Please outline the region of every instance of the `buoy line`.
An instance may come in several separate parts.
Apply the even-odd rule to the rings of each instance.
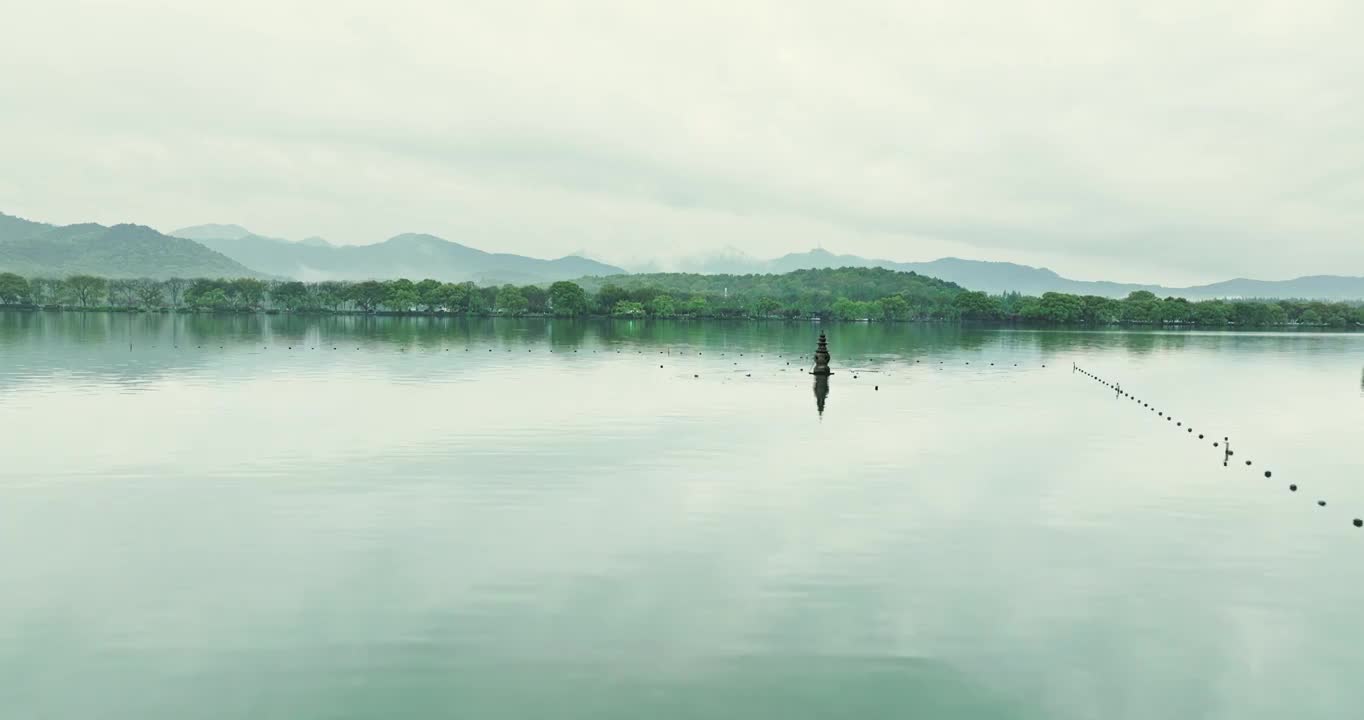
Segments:
[[[1161,417],[1165,417],[1167,422],[1174,420],[1172,416],[1122,389],[1120,383],[1112,383],[1072,362],[1072,374],[1077,373],[1114,391],[1119,399],[1128,398]],[[1223,454],[1222,465],[1229,468],[1231,458],[1235,455],[1228,437],[1224,436],[1220,441],[1213,441],[1212,446],[1221,448]],[[1351,524],[1356,528],[1364,528],[1364,518],[1355,517]],[[1291,482],[1288,486],[1289,491],[1295,493],[1299,490],[1299,485]],[[1327,507],[1327,501],[1319,498],[1316,502],[1318,507]],[[1262,475],[1267,479],[1273,477],[1273,471],[1265,470]],[[1253,461],[1248,459],[1243,462],[1247,468],[1253,465]],[[1186,430],[1187,434],[1193,435],[1194,429],[1191,425]],[[1201,433],[1196,436],[1201,440],[1206,436]],[[1175,427],[1181,427],[1184,421],[1180,421]]]

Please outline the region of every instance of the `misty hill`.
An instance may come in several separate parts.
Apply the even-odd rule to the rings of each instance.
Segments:
[[[625,273],[620,268],[577,256],[548,260],[503,253],[490,253],[426,234],[404,234],[376,244],[353,246],[334,246],[317,237],[298,242],[258,235],[234,225],[188,227],[174,232],[177,236],[191,238],[243,264],[271,274],[303,280],[353,280],[407,278],[432,278],[449,282],[472,281],[482,284],[533,284],[593,275],[611,275]]]
[[[1364,277],[1313,276],[1281,281],[1238,279],[1200,286],[1182,287],[1068,279],[1050,270],[1012,263],[945,258],[927,262],[898,262],[831,253],[822,249],[794,253],[770,260],[755,259],[733,250],[693,262],[689,269],[701,273],[756,274],[780,274],[799,269],[846,267],[877,267],[940,278],[971,289],[996,294],[1015,291],[1029,296],[1052,292],[1120,298],[1139,290],[1151,291],[1161,297],[1172,296],[1192,299],[1233,298],[1296,298],[1330,300],[1364,300]]]
[[[92,274],[110,278],[229,277],[251,277],[260,274],[191,240],[164,235],[146,226],[123,224],[108,227],[92,223],[63,226],[53,226],[0,214],[0,271],[14,272],[27,277],[62,277],[73,274]]]

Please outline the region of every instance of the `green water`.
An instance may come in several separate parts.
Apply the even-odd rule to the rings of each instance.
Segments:
[[[898,325],[826,325],[835,362],[821,416],[808,364],[819,325],[100,315],[0,313],[0,718],[777,718],[822,717],[1003,718],[1353,718],[1364,712],[1364,533],[1350,524],[1364,513],[1364,335],[1010,331]],[[1175,417],[1172,422],[1070,370],[1074,361]],[[1227,467],[1213,441],[1227,435],[1236,453]]]

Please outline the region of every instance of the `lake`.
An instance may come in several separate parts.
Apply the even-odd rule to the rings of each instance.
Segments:
[[[1364,713],[1364,531],[1351,523],[1364,514],[1364,334],[1009,330],[922,325],[0,313],[0,716],[8,718],[779,718],[812,717],[1017,718],[1344,718]],[[835,372],[823,392],[807,372],[819,330],[827,331]],[[1131,393],[1140,403],[1072,370],[1072,362]]]

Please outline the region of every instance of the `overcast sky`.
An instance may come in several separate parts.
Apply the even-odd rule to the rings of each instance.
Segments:
[[[207,222],[240,223],[262,234],[360,244],[415,230],[482,248],[552,257],[580,251],[622,264],[737,249],[763,257],[815,247],[898,260],[925,260],[947,255],[1044,265],[1075,278],[1182,283],[1243,275],[1277,279],[1315,272],[1364,275],[1364,5],[1357,2],[1068,2],[808,2],[796,0],[488,2],[409,0],[87,2],[46,0],[8,3],[0,27],[0,211],[53,222],[138,222],[166,230]]]

